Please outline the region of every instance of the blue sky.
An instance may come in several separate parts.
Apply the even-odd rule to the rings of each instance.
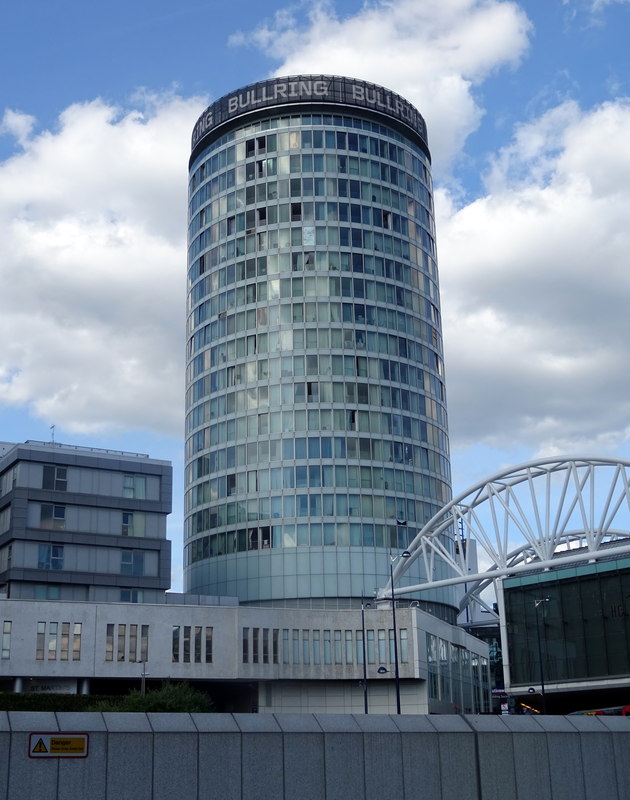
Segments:
[[[160,0],[87,5],[70,0],[35,3],[5,7],[0,32],[0,366],[0,441],[48,440],[54,423],[57,441],[137,451],[174,461],[176,483],[170,534],[174,542],[174,588],[181,587],[181,554],[186,175],[190,130],[206,104],[235,88],[271,75],[326,72],[373,80],[397,91],[416,104],[427,120],[434,167],[454,485],[456,493],[504,466],[549,453],[629,456],[630,390],[628,340],[630,224],[630,82],[627,47],[630,30],[630,3],[626,0],[530,0],[393,0],[387,3],[265,3],[182,3],[176,8]]]

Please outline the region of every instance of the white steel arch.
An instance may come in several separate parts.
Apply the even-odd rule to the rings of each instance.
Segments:
[[[606,556],[630,553],[630,460],[605,458],[557,457],[529,461],[492,475],[459,495],[440,510],[416,535],[409,547],[410,557],[399,559],[393,574],[395,596],[457,584],[465,584],[464,596],[460,604],[461,610],[473,599],[489,610],[488,605],[480,597],[482,591],[497,578],[535,569],[547,569],[580,561],[596,561]],[[395,585],[415,559],[423,560],[427,583],[401,587]],[[392,597],[392,588],[390,580],[376,595],[381,598]],[[446,569],[450,577],[435,577]]]

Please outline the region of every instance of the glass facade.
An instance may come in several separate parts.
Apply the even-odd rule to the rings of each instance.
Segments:
[[[185,571],[187,592],[238,595],[242,602],[348,601],[369,595],[388,580],[389,553],[404,550],[419,529],[451,496],[438,280],[429,156],[421,116],[399,96],[362,82],[310,76],[263,82],[220,100],[204,113],[195,127],[190,167],[186,403]],[[450,605],[450,589],[421,599]],[[406,576],[411,584],[423,579],[418,562]]]
[[[540,683],[540,663],[537,638],[540,633],[540,655],[545,683],[580,681],[630,675],[630,558],[563,570],[550,575],[505,580],[504,591],[510,658],[511,680],[513,685],[535,686]],[[536,613],[536,601],[540,601]]]

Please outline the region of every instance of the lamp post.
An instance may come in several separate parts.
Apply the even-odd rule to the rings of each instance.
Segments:
[[[392,610],[392,619],[394,650],[395,681],[396,697],[396,714],[401,715],[400,683],[398,653],[396,615],[396,611],[394,589],[393,566],[396,561],[400,558],[408,558],[412,554],[406,550],[399,555],[395,556],[390,556],[390,582]]]
[[[146,672],[146,667],[145,662],[140,662],[142,667],[141,678],[141,695],[145,697],[146,689],[146,677],[150,674]]]
[[[368,715],[368,695],[367,672],[367,656],[366,639],[365,616],[365,608],[372,608],[372,603],[365,603],[362,599],[361,610],[362,644],[363,668],[363,681],[362,679],[364,698],[364,713]]]
[[[536,617],[537,643],[538,647],[539,669],[539,673],[541,688],[542,709],[542,713],[546,715],[546,700],[544,680],[542,651],[539,616],[539,606],[543,603],[550,602],[550,597],[544,597],[534,601]]]

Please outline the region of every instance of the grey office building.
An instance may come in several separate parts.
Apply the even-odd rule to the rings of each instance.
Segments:
[[[388,581],[391,555],[402,553],[418,530],[451,496],[440,308],[429,151],[424,120],[414,107],[395,93],[363,81],[321,74],[261,81],[225,96],[206,109],[194,127],[190,160],[186,409],[185,579],[187,592],[237,595],[242,603],[336,608],[355,605]],[[452,588],[421,595],[422,606],[454,622]],[[403,580],[412,584],[423,580],[422,565],[416,561]],[[444,547],[454,548],[452,537],[444,536]]]
[[[105,602],[161,602],[170,584],[171,544],[166,537],[166,519],[171,510],[172,470],[170,463],[139,454],[53,443],[29,441],[22,444],[0,443],[0,592],[13,599],[65,600]]]

